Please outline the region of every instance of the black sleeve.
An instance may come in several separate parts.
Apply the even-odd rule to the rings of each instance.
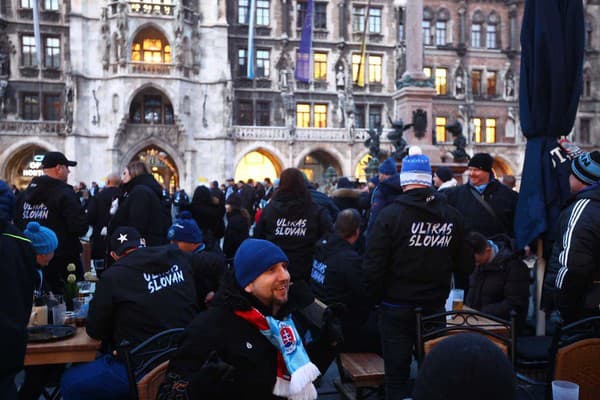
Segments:
[[[97,284],[96,292],[89,305],[88,316],[86,322],[86,330],[89,336],[96,339],[109,342],[112,338],[114,314],[113,283],[110,277],[104,277]]]
[[[378,303],[383,296],[384,285],[386,273],[386,268],[389,264],[392,256],[392,240],[393,238],[392,231],[387,213],[383,213],[381,218],[377,218],[371,231],[367,243],[363,265],[364,272],[368,290],[373,302]]]
[[[505,316],[509,316],[511,311],[514,310],[522,315],[527,310],[529,295],[529,272],[526,265],[518,259],[513,259],[507,265],[507,275],[504,286],[504,295],[502,300],[496,303],[489,304],[483,307],[481,311],[494,315]]]
[[[89,227],[85,211],[82,207],[77,195],[74,193],[66,193],[62,196],[60,208],[61,212],[61,216],[65,222],[68,232],[77,236],[81,236],[85,234]]]

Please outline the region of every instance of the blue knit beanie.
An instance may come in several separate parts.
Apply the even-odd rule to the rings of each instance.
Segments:
[[[600,152],[596,151],[588,153],[584,153],[572,161],[571,166],[571,171],[574,176],[582,182],[588,185],[592,185],[600,181]]]
[[[0,180],[0,218],[5,218],[8,220],[12,220],[13,218],[14,204],[15,200],[11,188],[2,180]]]
[[[203,235],[201,230],[189,211],[185,211],[178,215],[173,225],[169,229],[167,235],[168,239],[181,242],[192,243],[203,243]]]
[[[387,159],[383,161],[379,167],[379,172],[383,174],[389,175],[393,175],[397,173],[397,169],[395,160],[392,158],[387,158]]]
[[[50,229],[41,225],[37,222],[33,221],[28,223],[24,232],[24,235],[31,240],[34,250],[37,255],[49,254],[55,251],[58,245],[58,240],[56,235],[53,230]]]
[[[236,279],[241,288],[245,288],[249,283],[253,282],[256,278],[273,265],[282,262],[289,262],[287,257],[283,251],[276,245],[266,240],[258,239],[246,239],[239,247],[234,257],[234,267]]]
[[[417,146],[412,146],[409,151],[409,154],[402,160],[402,164],[400,176],[400,182],[401,186],[412,184],[417,184],[431,186],[432,184],[432,172],[429,159],[426,155],[422,154],[422,150]]]

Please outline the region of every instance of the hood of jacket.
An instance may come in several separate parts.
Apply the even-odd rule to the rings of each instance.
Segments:
[[[324,260],[331,254],[337,254],[344,249],[349,250],[353,250],[352,245],[338,235],[333,233],[330,233],[324,238],[320,240],[317,243],[315,247],[315,258],[320,260]]]
[[[341,189],[336,189],[331,195],[331,197],[354,198],[358,198],[360,194],[360,190],[356,189],[346,188],[339,188]]]
[[[574,197],[575,200],[586,199],[590,199],[594,201],[600,201],[600,182],[597,183],[586,188],[576,193]]]
[[[169,245],[140,248],[117,261],[114,265],[126,266],[135,270],[147,273],[159,273],[167,271],[175,264],[179,262],[187,264],[186,256],[182,251],[178,249],[176,245],[169,244]]]
[[[124,186],[124,191],[128,193],[136,186],[141,185],[148,186],[151,190],[157,194],[159,198],[162,198],[162,187],[151,174],[143,174],[137,176],[133,178],[128,182]]]
[[[25,201],[31,204],[39,204],[50,198],[52,194],[55,194],[57,190],[61,189],[62,191],[66,187],[73,190],[73,187],[64,182],[45,175],[33,178],[33,179],[24,194]]]
[[[291,197],[283,196],[279,196],[278,198],[272,199],[269,205],[280,214],[284,214],[290,216],[295,216],[304,213],[310,205],[308,204],[302,199]]]
[[[390,194],[400,194],[403,192],[400,183],[400,176],[396,173],[378,184],[379,190],[385,191],[385,193]]]
[[[434,215],[441,216],[444,214],[444,209],[443,205],[447,202],[445,196],[437,192],[430,187],[422,188],[412,189],[401,193],[394,201],[394,202],[419,209],[426,212]]]

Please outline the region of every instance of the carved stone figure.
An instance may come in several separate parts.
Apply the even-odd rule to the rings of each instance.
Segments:
[[[406,45],[402,42],[396,49],[397,56],[396,59],[396,80],[400,80],[406,70]]]
[[[199,32],[195,31],[192,35],[192,45],[191,49],[192,53],[192,62],[194,67],[199,67],[200,65],[200,36]]]
[[[456,121],[452,124],[446,126],[446,129],[450,132],[454,139],[453,144],[456,149],[450,152],[452,154],[454,162],[460,163],[463,162],[467,162],[470,158],[465,149],[466,147],[466,139],[462,132],[462,124]]]
[[[128,27],[128,17],[127,15],[128,5],[126,0],[119,0],[119,13],[117,21],[117,27],[119,31],[119,62],[124,63],[126,59],[126,42]]]
[[[391,156],[398,161],[402,160],[407,154],[408,150],[406,141],[403,137],[403,132],[408,129],[412,127],[412,124],[404,125],[402,118],[394,122],[388,114],[388,119],[391,125],[394,130],[388,134],[388,138],[392,143],[395,149]]]
[[[344,90],[346,85],[346,78],[343,65],[339,64],[337,68],[336,79],[336,88],[339,90]]]
[[[505,77],[505,97],[508,98],[513,98],[515,94],[515,88],[514,77],[511,71],[508,71]]]
[[[72,132],[73,119],[74,105],[74,92],[73,83],[70,75],[68,75],[65,83],[64,102],[64,114],[65,130],[67,134]]]
[[[183,66],[185,59],[185,55],[183,43],[182,32],[178,30],[176,33],[175,42],[175,61],[177,66],[179,67]]]
[[[377,130],[373,129],[368,130],[369,137],[365,140],[364,144],[369,150],[369,154],[374,158],[379,159],[381,153],[380,146],[380,139],[382,132],[382,128],[380,125]]]

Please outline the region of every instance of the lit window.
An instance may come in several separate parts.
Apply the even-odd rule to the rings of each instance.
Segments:
[[[24,9],[31,9],[33,6],[33,1],[38,1],[36,0],[21,0],[20,3],[21,8]]]
[[[245,49],[238,49],[238,75],[241,76],[246,76],[247,74],[247,50]]]
[[[495,143],[496,141],[496,119],[490,118],[489,118],[485,120],[486,128],[486,137],[485,139],[486,143]]]
[[[59,8],[58,4],[58,0],[45,0],[44,3],[44,9],[48,11],[57,11]]]
[[[35,40],[33,36],[22,36],[22,66],[32,66],[37,65]]]
[[[438,143],[442,143],[447,141],[446,132],[447,118],[445,117],[436,117],[435,120],[435,126],[436,142]]]
[[[445,68],[436,68],[435,71],[435,88],[438,95],[446,95],[447,93],[447,69]]]
[[[471,75],[471,81],[472,95],[475,96],[480,96],[481,94],[481,82],[482,72],[479,70],[472,70]]]
[[[381,33],[381,20],[382,12],[381,8],[371,8],[369,11],[369,33]]]
[[[314,107],[314,127],[317,128],[326,128],[327,126],[327,104],[315,104]]]
[[[446,21],[437,21],[436,24],[436,36],[435,34],[436,40],[436,45],[440,45],[442,46],[446,44]]]
[[[270,13],[269,2],[268,0],[256,0],[256,25],[261,26],[268,26],[270,17],[269,14]]]
[[[300,128],[305,128],[310,127],[310,104],[302,103],[298,103],[296,106],[296,126]]]
[[[172,59],[171,51],[171,47],[168,42],[161,33],[157,30],[150,28],[139,33],[132,43],[132,52],[131,57],[132,61],[160,64],[161,63],[171,63]]]
[[[248,18],[249,0],[238,0],[238,23],[241,24],[248,24]]]
[[[314,79],[321,81],[327,81],[327,53],[316,53],[316,51],[313,55],[314,63]]]
[[[352,55],[352,76],[353,82],[357,82],[358,81],[358,77],[359,67],[361,59],[361,55],[356,53]],[[364,71],[361,72],[364,74]]]
[[[482,122],[481,118],[474,118],[472,119],[474,132],[473,131],[474,138],[474,142],[479,143],[483,142],[482,141]]]
[[[368,56],[368,63],[369,83],[382,83],[382,56]]]
[[[431,21],[427,20],[422,21],[423,40],[423,44],[426,45],[430,45],[432,44],[431,39]]]
[[[473,25],[472,23],[471,36],[471,46],[475,48],[480,48],[481,46],[481,31],[482,25],[480,24],[474,23]]]
[[[488,24],[487,26],[486,41],[486,45],[488,49],[493,49],[497,48],[497,40],[496,27],[497,26]]]
[[[45,49],[44,66],[48,68],[59,68],[61,63],[60,56],[60,40],[57,38],[45,38]]]
[[[265,78],[269,77],[270,67],[269,54],[269,50],[257,50],[256,55],[256,76]]]
[[[353,7],[353,11],[352,22],[353,32],[363,32],[364,30],[365,13],[366,9],[365,7]]]
[[[487,72],[487,85],[486,92],[488,96],[496,96],[497,93],[496,86],[497,79],[496,72]]]
[[[423,70],[423,72],[427,78],[431,78],[432,74],[432,68],[430,67],[424,67]]]

